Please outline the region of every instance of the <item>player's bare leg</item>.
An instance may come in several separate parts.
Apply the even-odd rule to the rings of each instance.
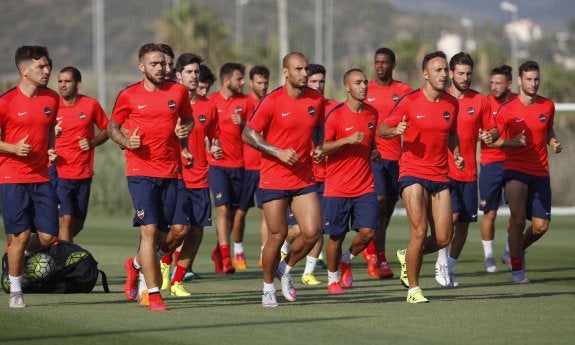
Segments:
[[[285,216],[288,205],[288,199],[279,199],[264,203],[263,207],[263,211],[267,225],[268,235],[262,253],[263,275],[264,283],[272,284],[275,276],[281,247],[287,235],[288,229],[287,220]]]
[[[27,241],[27,245],[26,250],[30,252],[36,252],[44,249],[48,247],[54,243],[57,239],[57,237],[43,232],[41,230],[34,233],[30,234],[29,240]]]
[[[62,240],[72,242],[73,240],[74,235],[73,226],[73,219],[71,215],[66,215],[59,217],[59,239]]]
[[[291,243],[291,250],[285,260],[288,265],[292,267],[304,257],[308,254],[318,240],[321,235],[321,206],[316,192],[306,194],[297,196],[293,198],[291,207],[298,222],[300,233],[298,237]]]
[[[380,195],[378,198],[378,213],[379,217],[373,241],[375,246],[377,276],[381,279],[389,278],[393,277],[393,273],[390,268],[385,254],[387,229],[395,208],[395,202],[388,201],[384,196]]]
[[[517,180],[511,180],[506,183],[506,190],[510,211],[508,235],[508,240],[510,257],[512,272],[512,281],[518,283],[527,282],[525,275],[525,268],[523,267],[524,251],[524,232],[526,224],[526,202],[528,198],[528,186],[524,183]]]
[[[420,285],[418,279],[421,266],[422,257],[427,234],[428,220],[429,194],[420,184],[413,184],[403,189],[402,196],[406,210],[410,229],[410,237],[405,258],[406,262],[407,274],[410,288],[414,288]]]
[[[243,270],[247,269],[247,264],[245,258],[243,245],[243,241],[245,230],[246,223],[245,220],[247,212],[243,210],[237,209],[234,215],[232,227],[232,232],[234,244],[234,267],[239,270]]]
[[[483,216],[480,222],[480,229],[482,241],[484,252],[485,268],[487,272],[497,272],[497,265],[496,267],[493,251],[493,245],[495,230],[495,222],[497,215],[497,210],[490,210],[483,213]]]
[[[230,252],[230,235],[234,214],[228,204],[216,206],[216,227],[218,243],[217,252],[218,250],[221,260],[221,269],[223,273],[234,273],[235,269],[232,264]],[[218,265],[217,260],[214,260],[215,264]],[[215,272],[218,272],[217,267]],[[214,255],[212,255],[213,259]]]

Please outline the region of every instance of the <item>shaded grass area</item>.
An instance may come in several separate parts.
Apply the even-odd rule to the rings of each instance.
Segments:
[[[405,302],[406,292],[397,279],[377,281],[368,277],[362,258],[353,261],[354,287],[344,296],[328,296],[326,289],[326,273],[318,269],[317,276],[324,284],[314,287],[303,286],[299,281],[303,268],[303,261],[296,267],[294,277],[299,299],[295,302],[285,302],[278,292],[279,307],[272,310],[261,308],[262,275],[256,264],[259,253],[258,216],[248,217],[245,245],[249,269],[229,276],[214,275],[209,255],[215,244],[214,230],[206,227],[204,241],[193,269],[204,278],[184,284],[193,296],[186,298],[173,298],[164,293],[170,312],[153,313],[124,298],[122,261],[128,256],[134,254],[137,247],[138,231],[131,228],[130,218],[91,218],[76,242],[91,251],[107,274],[112,292],[106,295],[99,284],[91,294],[65,295],[27,294],[25,298],[28,307],[23,310],[9,310],[4,301],[0,308],[0,344],[182,344],[364,344],[372,342],[410,344],[571,344],[575,332],[572,327],[575,308],[575,238],[572,233],[575,217],[554,217],[550,232],[529,250],[527,256],[528,277],[533,283],[519,286],[509,284],[510,276],[499,263],[500,273],[488,274],[483,272],[483,256],[477,223],[471,227],[468,241],[457,267],[459,287],[454,289],[442,288],[436,284],[433,276],[435,255],[426,256],[423,267],[421,285],[431,303],[424,305],[410,305]],[[388,237],[388,257],[397,276],[400,270],[394,256],[396,249],[405,246],[408,236],[406,218],[397,217],[392,220]],[[495,252],[500,253],[504,247],[503,217],[499,218]]]

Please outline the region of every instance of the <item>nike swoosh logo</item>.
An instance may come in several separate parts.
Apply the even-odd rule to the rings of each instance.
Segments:
[[[416,118],[419,119],[423,118],[426,116],[424,115],[416,115]]]
[[[62,119],[64,117],[57,117],[56,120],[58,121]]]
[[[138,105],[138,109],[142,109],[148,106],[146,105]]]
[[[522,122],[525,120],[523,119],[516,119],[515,122],[518,123]]]
[[[368,98],[367,101],[370,102],[374,101],[376,98]]]
[[[346,127],[345,130],[348,131],[354,128],[355,127]]]
[[[284,117],[289,115],[290,114],[292,113],[290,112],[284,113],[282,112],[281,116]]]
[[[28,113],[26,112],[18,112],[18,116],[22,116]]]

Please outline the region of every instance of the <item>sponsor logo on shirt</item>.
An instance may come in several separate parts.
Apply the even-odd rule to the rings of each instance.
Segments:
[[[139,110],[143,109],[143,108],[147,107],[147,103],[146,105],[139,105],[137,106]]]
[[[202,114],[198,116],[198,121],[203,124],[205,124],[207,118],[206,115]]]
[[[173,100],[169,100],[168,103],[168,107],[172,110],[174,110],[176,107],[176,102]]]
[[[393,102],[396,103],[397,103],[400,97],[396,94],[393,94],[392,97],[391,96]]]
[[[309,106],[308,109],[308,111],[309,115],[313,117],[314,115],[315,117],[316,110],[313,106]]]
[[[372,131],[375,129],[375,124],[371,122],[369,122],[368,124],[368,128],[371,132]]]
[[[80,120],[85,120],[87,116],[84,112],[81,112],[79,115]]]
[[[27,111],[25,112],[20,112],[16,113],[19,115],[17,116],[22,116],[28,113]]]
[[[368,103],[369,102],[372,102],[377,99],[375,98],[367,98]]]
[[[469,116],[473,116],[475,112],[473,107],[469,107],[467,110],[467,112]]]
[[[545,122],[546,118],[546,115],[545,114],[541,114],[539,115],[539,119],[541,122]]]
[[[427,115],[421,115],[420,114],[416,115],[417,120],[418,119],[421,119],[425,117]]]
[[[345,131],[349,131],[354,128],[353,126],[351,127],[347,127],[346,126]]]
[[[235,113],[238,114],[242,113],[243,110],[241,106],[236,106],[235,109]]]
[[[523,119],[515,119],[515,122],[518,123],[522,122],[525,120]]]
[[[49,107],[45,107],[44,110],[44,114],[48,117],[50,117],[52,113],[51,109]]]
[[[449,121],[451,117],[450,113],[447,111],[446,110],[443,114],[443,118],[447,121]]]
[[[289,115],[290,114],[292,113],[290,112],[285,112],[287,113],[282,112],[281,115],[283,117],[285,117]]]

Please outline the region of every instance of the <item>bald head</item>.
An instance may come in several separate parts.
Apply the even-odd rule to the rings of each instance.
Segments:
[[[288,54],[283,58],[282,65],[283,68],[289,68],[289,65],[292,64],[295,59],[302,59],[307,61],[306,57],[301,53],[299,52],[292,52]]]

